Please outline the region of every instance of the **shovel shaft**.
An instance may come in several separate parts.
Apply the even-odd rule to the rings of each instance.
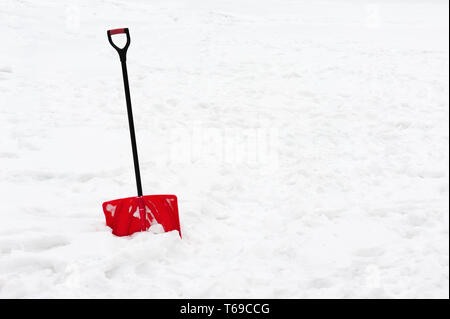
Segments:
[[[126,102],[127,106],[127,110],[130,134],[132,149],[134,165],[137,190],[137,192],[139,197],[143,195],[138,157],[137,147],[136,140],[134,124],[129,87],[127,70],[126,61],[121,61],[123,77],[124,85]]]
[[[121,63],[122,69],[126,101],[129,127],[132,149],[134,165],[136,181],[138,197],[141,197],[143,193],[142,188],[140,173],[136,141],[135,131],[133,117],[130,94],[127,69],[126,62],[126,55],[130,42],[130,37],[128,28],[123,28],[119,29],[108,30],[107,33],[108,39],[110,43],[117,51],[119,55]],[[117,34],[122,34],[122,33],[126,34],[127,40],[126,44],[123,48],[119,48],[113,41],[111,36]]]

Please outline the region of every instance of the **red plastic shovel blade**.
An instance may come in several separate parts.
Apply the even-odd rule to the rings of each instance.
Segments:
[[[144,231],[157,224],[161,225],[165,232],[176,230],[181,234],[177,202],[177,197],[174,195],[147,195],[139,197],[132,197],[114,200],[102,203],[103,209],[105,216],[107,226],[111,227],[113,235],[122,236],[127,236],[140,231]]]

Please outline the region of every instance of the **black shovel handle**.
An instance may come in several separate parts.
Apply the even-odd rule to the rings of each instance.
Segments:
[[[121,61],[124,62],[126,61],[126,56],[127,50],[130,44],[130,36],[128,28],[121,28],[117,29],[107,30],[108,39],[111,45],[116,49],[119,54]],[[114,43],[112,39],[112,35],[119,34],[121,34],[125,33],[127,37],[127,41],[124,47],[120,48]]]
[[[143,196],[139,165],[137,149],[135,132],[131,102],[126,62],[126,56],[127,50],[130,44],[130,37],[128,28],[122,28],[120,29],[113,29],[107,31],[108,39],[110,43],[117,51],[120,57],[122,69],[124,85],[127,108],[128,119],[133,156],[137,189],[138,197]],[[127,42],[123,48],[120,48],[113,43],[111,35],[125,33],[127,37]]]

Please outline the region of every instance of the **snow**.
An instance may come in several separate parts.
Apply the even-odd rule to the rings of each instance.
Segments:
[[[163,1],[25,1],[1,0],[0,13],[2,40],[0,59],[0,297],[5,298],[228,298],[449,298],[449,56],[448,1],[277,1],[273,0]],[[128,67],[144,193],[178,195],[183,240],[174,232],[159,234],[144,231],[127,238],[116,238],[105,225],[101,202],[136,195],[119,57],[107,41],[106,29],[130,27],[131,43],[128,53]]]

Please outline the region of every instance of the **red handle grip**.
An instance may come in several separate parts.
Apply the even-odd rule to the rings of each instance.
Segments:
[[[126,61],[126,53],[128,48],[130,44],[130,36],[128,28],[119,28],[121,29],[116,29],[108,30],[107,32],[108,40],[112,46],[116,49],[119,54],[121,61],[124,62]],[[121,33],[125,33],[127,38],[127,41],[124,47],[120,48],[115,44],[114,43],[112,39],[112,35],[119,34],[123,34]]]
[[[118,28],[120,29],[116,29],[108,30],[108,31],[111,35],[125,33],[125,28]]]

